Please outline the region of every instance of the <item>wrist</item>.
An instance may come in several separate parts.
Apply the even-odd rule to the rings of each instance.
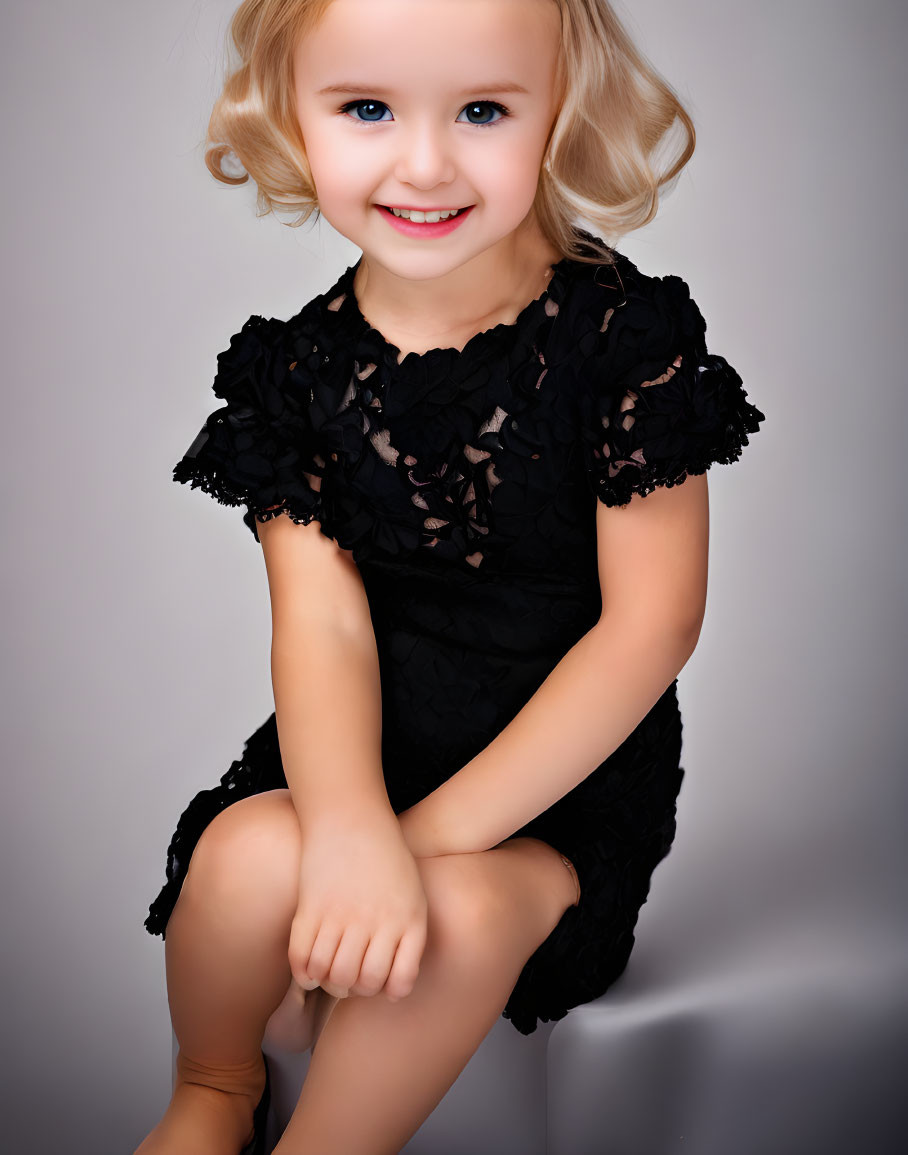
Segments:
[[[334,827],[345,830],[362,825],[371,825],[394,821],[395,817],[386,792],[375,791],[354,797],[328,794],[318,797],[307,797],[305,806],[297,810],[301,830],[304,836],[308,830]]]
[[[431,804],[430,796],[397,815],[405,841],[414,857],[432,857],[458,852],[450,831],[446,826],[441,816]]]

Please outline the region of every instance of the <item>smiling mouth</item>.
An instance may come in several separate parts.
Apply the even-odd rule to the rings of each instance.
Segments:
[[[401,219],[412,219],[412,214],[422,215],[423,216],[427,215],[446,214],[443,219],[452,219],[464,213],[471,206],[467,206],[454,210],[419,210],[415,209],[399,210],[386,205],[379,205],[380,208],[391,213]]]

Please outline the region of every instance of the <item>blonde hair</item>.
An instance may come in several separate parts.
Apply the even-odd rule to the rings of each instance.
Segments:
[[[561,15],[561,40],[556,69],[557,112],[548,139],[533,208],[543,234],[564,255],[580,261],[613,263],[611,249],[621,236],[650,222],[658,211],[660,193],[670,190],[695,150],[694,124],[674,91],[638,51],[607,0],[554,0]],[[230,40],[239,59],[228,63],[228,76],[212,111],[205,143],[205,165],[224,184],[241,185],[251,177],[257,187],[258,215],[282,211],[297,212],[296,219],[283,222],[298,227],[320,209],[294,104],[293,50],[298,38],[316,25],[333,0],[243,0],[230,22]],[[588,222],[608,247],[591,256],[575,234],[578,221]],[[232,154],[245,171],[232,174],[223,167]],[[672,144],[669,132],[679,123],[681,137]]]

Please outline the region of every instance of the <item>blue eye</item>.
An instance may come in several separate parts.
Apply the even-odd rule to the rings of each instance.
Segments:
[[[494,121],[489,121],[481,123],[472,122],[478,127],[487,127],[499,123],[503,120],[511,115],[508,109],[500,103],[492,101],[477,101],[465,106],[465,110],[473,110],[484,107],[490,108],[500,113],[499,119]]]
[[[360,100],[345,104],[340,110],[340,112],[346,114],[348,110],[365,107],[374,109],[377,108],[387,108],[382,102],[371,100]],[[362,121],[357,117],[352,119],[358,120],[358,123],[379,123],[379,121],[371,120]]]
[[[509,110],[500,103],[493,101],[477,101],[466,105],[464,111],[468,110],[473,111],[478,108],[488,107],[496,111],[500,114],[497,120],[481,122],[470,121],[475,127],[492,127],[511,115]],[[387,105],[380,101],[368,99],[349,102],[341,107],[340,112],[346,115],[349,110],[364,108],[375,110],[388,109]],[[387,123],[387,121],[372,119],[362,119],[358,117],[349,117],[360,124],[370,124]]]

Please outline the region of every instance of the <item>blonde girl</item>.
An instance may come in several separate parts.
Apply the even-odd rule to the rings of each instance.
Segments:
[[[226,184],[254,180],[261,208],[300,224],[316,212],[363,251],[360,259],[288,320],[251,316],[219,357],[213,389],[220,403],[175,469],[175,479],[238,507],[263,554],[272,605],[273,712],[218,784],[191,800],[169,845],[166,884],[148,912],[147,930],[164,936],[169,1007],[179,1047],[176,1090],[163,1118],[137,1149],[144,1155],[262,1151],[270,1081],[262,1045],[266,1030],[314,1048],[300,1100],[275,1151],[285,1155],[389,1155],[400,1150],[443,1097],[500,1015],[523,1035],[604,993],[626,967],[654,868],[670,852],[683,773],[676,678],[696,646],[707,598],[708,466],[735,461],[762,419],[727,360],[707,350],[704,319],[679,276],[649,277],[613,246],[620,236],[647,223],[694,150],[694,127],[672,90],[643,59],[605,0],[245,0],[232,19],[234,62],[210,122],[208,168]]]

